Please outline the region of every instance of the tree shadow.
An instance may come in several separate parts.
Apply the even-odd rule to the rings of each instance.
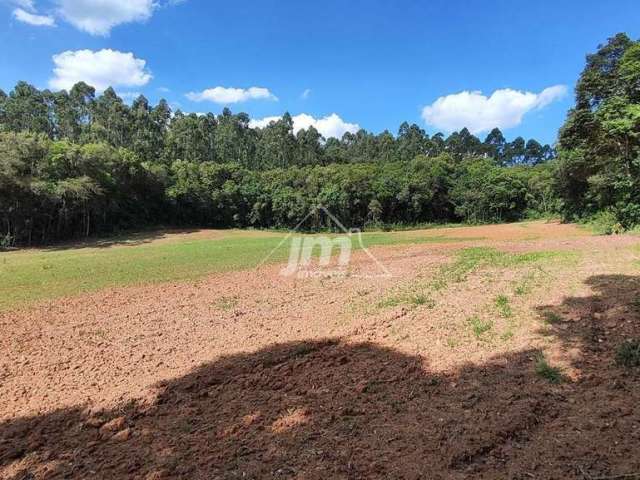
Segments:
[[[555,385],[536,375],[534,367],[535,349],[500,355],[483,364],[466,364],[452,373],[435,372],[422,358],[368,343],[355,344],[334,340],[277,344],[257,352],[229,356],[201,366],[189,374],[157,385],[154,400],[133,402],[111,411],[88,411],[81,406],[39,416],[6,421],[0,425],[0,473],[13,480],[30,478],[249,479],[274,478],[317,479],[395,478],[399,479],[500,478],[525,479],[593,478],[598,475],[640,472],[640,409],[640,376],[615,365],[612,353],[621,338],[638,334],[640,316],[635,308],[640,278],[611,275],[592,277],[587,281],[597,293],[590,297],[566,299],[561,305],[540,307],[541,315],[553,308],[562,313],[562,321],[548,327],[567,349],[578,348],[574,366],[582,371],[581,379]],[[609,323],[613,308],[626,312],[625,328]],[[115,420],[115,427],[109,432],[103,423]]]
[[[170,235],[174,235],[194,233],[202,229],[172,229],[157,229],[145,231],[126,232],[111,236],[95,238],[91,237],[78,241],[68,241],[41,247],[37,247],[47,251],[58,251],[73,250],[87,248],[107,248],[115,246],[136,246],[146,244],[158,240],[166,238]]]

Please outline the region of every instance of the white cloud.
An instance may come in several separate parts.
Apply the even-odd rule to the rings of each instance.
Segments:
[[[354,133],[361,129],[358,124],[345,122],[336,113],[320,118],[316,118],[307,114],[303,113],[292,117],[294,133],[296,133],[300,130],[307,129],[312,125],[325,138],[335,137],[340,138],[347,132]],[[267,126],[272,122],[280,120],[283,117],[277,116],[272,116],[257,120],[251,120],[249,126],[253,128],[263,128]]]
[[[479,91],[466,91],[441,97],[429,106],[425,106],[422,112],[422,116],[426,123],[449,132],[467,127],[472,133],[487,131],[495,127],[503,129],[511,128],[520,124],[524,115],[534,109],[539,109],[564,96],[568,92],[565,85],[557,85],[547,88],[538,94],[510,89],[501,89],[494,91],[488,98]]]
[[[228,88],[217,86],[217,87],[206,89],[201,92],[190,92],[185,95],[190,100],[198,102],[203,101],[209,101],[221,104],[227,104],[243,102],[250,100],[271,100],[278,101],[277,97],[270,92],[267,88],[259,87],[251,87],[247,89],[237,88]]]
[[[12,3],[18,7],[27,10],[31,12],[35,12],[35,5],[33,0],[13,0],[13,1],[9,3]]]
[[[145,60],[135,58],[133,54],[107,49],[97,51],[86,50],[66,51],[53,56],[54,68],[54,77],[49,80],[50,87],[54,89],[70,89],[76,82],[83,81],[101,91],[110,86],[114,87],[121,86],[127,87],[145,85],[151,80],[152,76],[150,72],[145,69]]]
[[[22,8],[17,8],[13,10],[13,16],[19,21],[30,25],[37,26],[55,26],[55,21],[52,16],[44,15],[40,15],[36,13],[30,13]],[[29,2],[21,2],[26,7],[32,10],[34,6]]]
[[[153,0],[57,0],[59,14],[76,28],[94,35],[107,36],[113,27],[124,23],[144,21],[150,18],[156,5]]]
[[[312,90],[308,88],[304,90],[301,95],[301,98],[305,100],[309,97],[312,91]]]

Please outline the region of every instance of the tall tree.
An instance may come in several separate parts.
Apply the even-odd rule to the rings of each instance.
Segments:
[[[565,213],[569,218],[592,214],[600,210],[609,210],[623,227],[640,223],[640,94],[637,89],[640,84],[640,44],[631,40],[624,34],[618,34],[599,47],[596,53],[587,56],[587,61],[576,87],[576,102],[560,132],[556,186],[563,199]]]
[[[53,99],[51,93],[46,90],[42,92],[26,82],[20,81],[10,93],[8,99],[5,100],[5,119],[6,129],[17,132],[22,131],[27,131],[37,133],[43,133],[51,137],[53,136],[54,132],[52,109]]]

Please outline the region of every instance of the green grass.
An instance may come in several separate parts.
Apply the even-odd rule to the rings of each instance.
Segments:
[[[425,297],[429,298],[428,304],[432,307],[436,305],[431,297],[434,292],[446,289],[450,284],[463,282],[470,273],[485,267],[502,268],[514,268],[530,264],[539,264],[551,261],[562,262],[573,262],[578,258],[578,254],[574,252],[554,251],[544,251],[520,253],[505,252],[488,247],[473,247],[461,249],[457,252],[453,262],[442,266],[426,285],[420,280],[411,284],[383,299],[378,303],[378,307],[388,307],[403,304],[417,304],[411,301],[412,291],[426,291]],[[513,314],[507,297],[498,301],[502,302],[506,300],[506,304],[496,304],[503,317],[509,317]]]
[[[514,290],[514,294],[518,296],[525,296],[531,293],[533,289],[536,284],[536,271],[527,271],[524,275],[515,285]]]
[[[489,320],[483,320],[476,316],[467,319],[472,329],[474,336],[479,339],[486,333],[490,331],[493,327],[493,322]]]
[[[500,335],[501,340],[502,340],[506,342],[512,339],[514,335],[514,331],[510,328],[506,330]]]
[[[0,310],[31,303],[36,301],[100,290],[104,288],[171,281],[195,280],[211,273],[253,269],[271,252],[268,263],[287,262],[290,242],[285,242],[280,248],[276,248],[285,237],[285,233],[250,231],[228,231],[221,234],[219,238],[203,239],[178,238],[174,240],[126,245],[127,238],[119,239],[124,244],[107,247],[84,246],[43,250],[28,250],[0,253]],[[353,250],[380,245],[453,242],[468,240],[441,236],[430,236],[414,232],[362,233],[362,243],[353,240]]]
[[[451,283],[459,283],[465,280],[470,273],[482,267],[497,268],[514,268],[528,264],[552,261],[574,261],[577,257],[576,252],[552,251],[545,251],[518,253],[513,253],[501,251],[488,247],[474,247],[463,249],[457,253],[456,259],[453,263],[443,266],[433,280],[431,285],[434,290],[439,290],[445,288]]]
[[[563,317],[557,313],[552,311],[545,311],[542,315],[544,323],[547,325],[551,325],[555,324],[560,323],[563,321]]]
[[[417,293],[400,293],[395,295],[391,295],[383,299],[377,303],[378,308],[383,308],[394,307],[399,305],[420,306],[424,306],[428,308],[432,308],[435,306],[435,302],[427,295],[423,293]]]
[[[536,356],[535,361],[535,371],[537,375],[545,379],[551,383],[556,384],[562,382],[563,378],[562,371],[557,367],[552,367],[545,358],[544,354],[541,353]]]
[[[617,348],[616,355],[616,362],[620,365],[630,368],[635,367],[640,367],[640,341],[626,341]]]
[[[504,295],[498,295],[494,301],[496,308],[502,317],[507,318],[511,317],[513,313],[510,304],[508,297]]]

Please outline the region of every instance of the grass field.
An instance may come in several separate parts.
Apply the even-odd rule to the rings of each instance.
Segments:
[[[30,303],[35,301],[97,290],[108,287],[196,279],[211,273],[251,269],[256,267],[268,256],[268,263],[282,262],[287,260],[289,242],[280,243],[287,237],[285,233],[231,230],[227,231],[212,231],[211,238],[201,238],[187,234],[136,236],[129,240],[119,239],[45,250],[29,250],[0,253],[0,310]],[[473,239],[443,235],[442,230],[428,231],[376,232],[362,234],[363,243],[365,247],[376,246],[427,243],[449,243]],[[361,248],[360,242],[353,242],[353,249]]]

